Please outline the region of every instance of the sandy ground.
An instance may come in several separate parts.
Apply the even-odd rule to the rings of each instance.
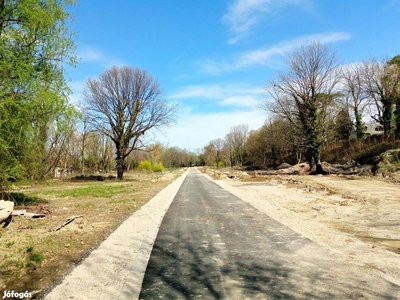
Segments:
[[[381,277],[400,286],[400,185],[390,183],[377,179],[368,179],[359,177],[317,176],[304,176],[282,177],[277,176],[262,178],[249,182],[229,179],[225,176],[220,177],[225,179],[214,181],[230,192],[258,209],[264,213],[312,240],[344,255],[348,266],[361,274],[367,274]]]
[[[266,214],[312,240],[340,253],[345,259],[345,264],[354,271],[369,277],[378,276],[400,286],[400,190],[400,186],[379,180],[353,177],[321,176],[268,177],[251,179],[247,176],[235,173],[235,180],[222,174],[215,182],[230,192]],[[55,288],[45,299],[137,299],[142,278],[152,246],[163,217],[186,175],[186,173],[167,187],[125,222],[80,265],[64,279],[63,283]]]

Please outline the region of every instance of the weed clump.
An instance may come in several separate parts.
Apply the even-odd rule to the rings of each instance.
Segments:
[[[151,171],[152,169],[152,165],[150,161],[149,160],[145,160],[140,162],[137,169],[140,170],[144,170]]]
[[[140,162],[137,169],[140,170],[144,170],[156,172],[164,172],[165,169],[162,163],[157,163],[153,165],[150,160],[145,160]]]
[[[152,166],[152,171],[155,172],[164,172],[165,169],[162,163],[159,163]]]

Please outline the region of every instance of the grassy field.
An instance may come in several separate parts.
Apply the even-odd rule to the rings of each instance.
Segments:
[[[18,204],[15,209],[24,209],[30,212],[45,214],[44,218],[33,219],[20,216],[15,216],[7,228],[0,230],[0,289],[5,290],[12,290],[19,292],[41,290],[61,280],[62,276],[81,260],[114,230],[119,224],[143,205],[182,173],[182,169],[162,173],[136,172],[127,173],[123,181],[112,179],[101,181],[75,181],[67,179],[46,181],[29,185],[15,184],[11,195]],[[74,217],[73,221],[64,226],[68,219]]]

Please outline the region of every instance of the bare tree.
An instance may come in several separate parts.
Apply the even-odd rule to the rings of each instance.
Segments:
[[[98,79],[89,78],[86,83],[84,95],[91,124],[99,131],[109,137],[115,145],[116,149],[116,166],[118,179],[122,179],[125,168],[125,158],[134,150],[142,149],[147,145],[144,136],[151,131],[169,125],[175,121],[176,105],[168,103],[164,97],[161,87],[158,81],[152,77],[144,70],[125,66],[123,67],[114,67],[102,73]]]
[[[386,60],[380,60],[372,59],[363,63],[363,75],[365,90],[366,92],[375,104],[377,113],[371,116],[374,120],[380,123],[383,127],[385,136],[388,137],[395,132],[395,122],[394,113],[397,91],[400,81],[400,76],[394,72],[392,72],[396,66],[388,64]]]
[[[343,75],[343,90],[345,102],[345,109],[351,109],[354,114],[356,129],[356,134],[358,139],[361,139],[364,135],[363,112],[366,106],[370,105],[370,98],[364,86],[363,69],[361,64],[355,64],[344,70]]]
[[[231,127],[229,133],[225,136],[225,141],[228,148],[231,164],[231,166],[237,165],[242,166],[244,158],[244,152],[245,154],[244,148],[249,132],[247,123]]]
[[[80,148],[81,148],[80,158],[81,160],[81,174],[84,175],[85,173],[85,155],[86,151],[87,141],[92,131],[91,130],[89,121],[89,117],[85,108],[82,108],[81,111],[82,116],[81,119],[81,123],[78,130],[80,134],[81,142]]]
[[[225,142],[223,139],[219,138],[213,140],[209,142],[209,144],[204,147],[203,152],[204,150],[204,155],[209,163],[215,164],[218,169],[220,162],[222,162],[225,154]]]
[[[289,57],[287,72],[279,74],[277,79],[271,81],[267,89],[274,101],[273,103],[265,102],[263,106],[266,109],[288,119],[297,130],[298,134],[304,137],[306,152],[306,158],[312,168],[316,166],[316,172],[322,172],[321,161],[321,146],[325,140],[326,128],[326,120],[328,113],[328,109],[335,97],[333,91],[340,78],[340,74],[335,54],[330,52],[327,47],[319,43],[313,43],[307,46],[302,46]]]

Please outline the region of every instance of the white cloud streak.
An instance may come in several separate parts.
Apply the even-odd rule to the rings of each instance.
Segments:
[[[184,87],[170,97],[173,99],[188,99],[192,98],[207,99],[212,99],[217,101],[220,106],[244,107],[255,108],[261,99],[263,92],[263,88],[249,86],[244,84],[231,84],[225,85],[215,84],[213,85],[196,85]]]
[[[233,37],[228,40],[229,44],[233,44],[236,43],[250,32],[252,28],[256,26],[265,16],[276,13],[280,10],[288,6],[294,6],[302,8],[302,9],[310,7],[310,0],[235,0],[229,6],[226,13],[224,14],[222,19],[230,28],[230,32],[232,33]]]
[[[123,63],[118,59],[114,57],[105,55],[102,50],[92,47],[85,47],[82,49],[78,49],[78,58],[80,58],[80,62],[83,63],[96,63],[101,65],[101,66],[105,68],[109,68],[113,66],[122,65]]]
[[[213,139],[220,138],[224,138],[232,126],[243,124],[247,124],[251,130],[259,129],[264,123],[267,116],[266,112],[259,108],[258,105],[263,99],[264,88],[237,83],[239,84],[194,85],[182,88],[169,98],[181,101],[178,116],[179,114],[178,124],[166,130],[165,134],[158,137],[161,142],[170,146],[176,146],[193,150],[200,149]],[[200,111],[190,106],[192,102],[185,100],[194,100],[198,104],[200,99],[204,101],[211,100],[213,104],[220,107],[224,107],[223,112]]]
[[[248,124],[250,130],[259,129],[264,123],[267,116],[265,111],[260,110],[256,110],[237,112],[233,112],[194,114],[189,111],[180,111],[178,123],[176,126],[167,129],[164,135],[157,137],[161,142],[170,146],[176,146],[183,148],[194,150],[203,148],[209,141],[218,138],[225,138],[231,127],[242,124]]]
[[[254,66],[265,66],[271,63],[275,57],[284,55],[294,50],[300,46],[308,44],[315,41],[318,41],[323,44],[327,44],[351,39],[351,35],[345,32],[332,32],[330,33],[323,33],[304,36],[288,41],[280,43],[271,47],[263,48],[245,52],[230,60],[229,61],[225,60],[219,62],[211,61],[206,61],[201,65],[201,69],[208,74],[217,75],[223,73]]]

